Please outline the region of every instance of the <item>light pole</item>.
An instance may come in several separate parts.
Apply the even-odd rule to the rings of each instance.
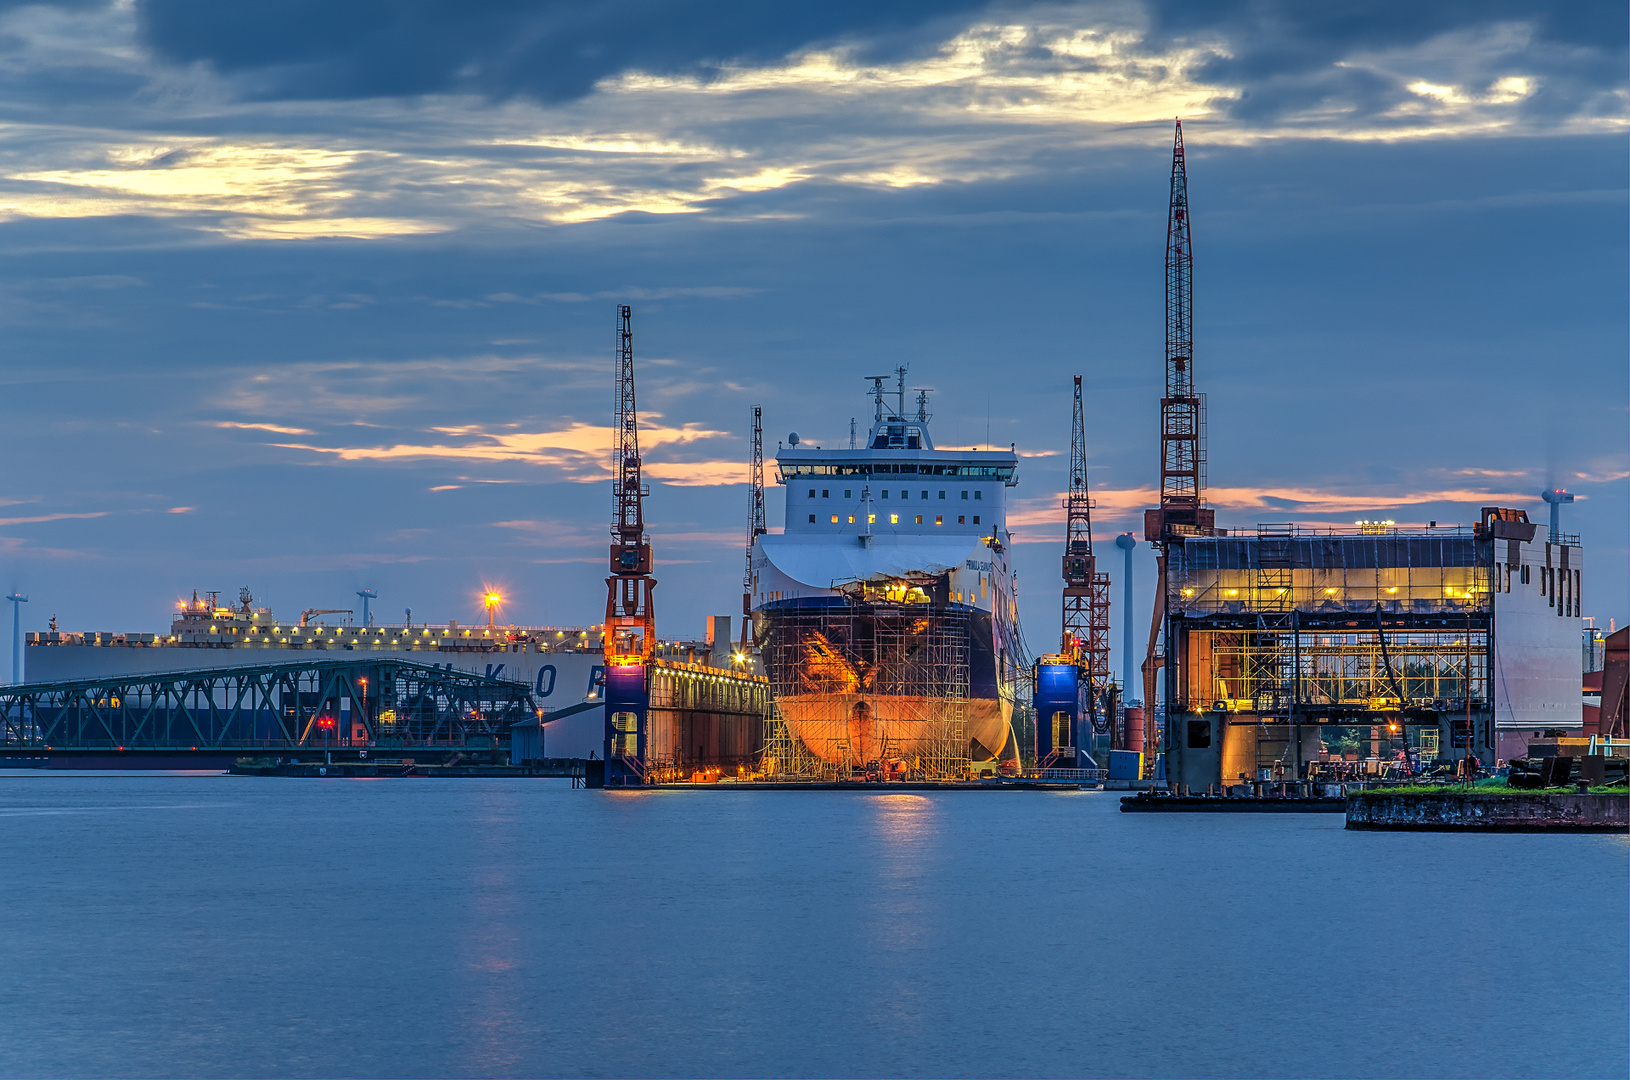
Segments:
[[[21,683],[22,665],[22,642],[20,630],[20,604],[28,601],[28,597],[15,592],[5,598],[14,605],[13,636],[12,669],[12,684],[16,685]]]
[[[366,628],[371,626],[371,617],[369,613],[369,600],[377,598],[378,594],[375,590],[367,589],[356,591],[356,595],[362,600],[363,627]]]
[[[494,591],[485,594],[484,601],[487,611],[489,631],[495,628],[495,613],[497,606],[501,603],[502,599],[501,595]]]

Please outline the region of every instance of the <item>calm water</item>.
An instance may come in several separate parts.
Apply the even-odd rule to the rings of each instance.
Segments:
[[[551,781],[304,780],[190,775],[97,775],[0,772],[0,1069],[6,1076],[929,1075],[1188,1076],[1627,1076],[1629,856],[1626,838],[1345,833],[1339,815],[1176,817],[1117,814],[1115,794],[598,793]]]

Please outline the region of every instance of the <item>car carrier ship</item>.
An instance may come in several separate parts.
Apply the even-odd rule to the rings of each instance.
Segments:
[[[840,769],[918,773],[985,771],[1017,755],[1012,726],[1015,688],[1023,670],[1013,575],[1008,563],[1005,492],[1016,483],[1017,454],[1010,450],[936,449],[930,435],[927,391],[918,391],[915,413],[906,414],[903,367],[892,392],[873,376],[874,421],[863,445],[837,451],[804,445],[793,433],[776,454],[777,482],[786,487],[785,531],[756,537],[752,553],[751,609],[755,638],[776,704],[792,736],[820,761]]]

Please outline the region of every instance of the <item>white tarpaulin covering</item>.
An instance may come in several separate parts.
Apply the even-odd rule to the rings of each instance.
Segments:
[[[972,561],[988,571],[992,553],[979,538],[935,539],[920,543],[891,542],[892,538],[875,538],[871,546],[862,547],[854,536],[835,543],[832,538],[820,537],[814,544],[774,534],[759,537],[760,549],[777,570],[791,579],[816,588],[827,589],[855,582],[902,577],[912,574],[939,574]]]

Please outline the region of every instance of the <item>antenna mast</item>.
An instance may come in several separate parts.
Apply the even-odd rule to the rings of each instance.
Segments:
[[[749,640],[749,624],[753,586],[753,554],[756,538],[767,533],[764,497],[764,477],[762,431],[762,407],[754,405],[751,435],[751,454],[749,470],[749,531],[747,539],[744,584],[742,635],[742,651],[746,653]]]
[[[1090,511],[1093,505],[1089,490],[1085,444],[1082,376],[1075,376],[1070,465],[1070,489],[1063,503],[1066,513],[1066,548],[1063,560],[1063,630],[1061,651],[1080,665],[1095,695],[1107,687],[1110,680],[1109,659],[1109,576],[1097,571],[1092,546]]]
[[[657,582],[652,575],[652,551],[646,537],[643,516],[643,499],[649,492],[643,483],[638,439],[630,305],[619,305],[616,338],[617,369],[616,392],[617,461],[614,483],[614,515],[611,531],[614,541],[610,549],[610,571],[603,644],[607,665],[648,664],[655,653],[655,631],[652,593]]]

